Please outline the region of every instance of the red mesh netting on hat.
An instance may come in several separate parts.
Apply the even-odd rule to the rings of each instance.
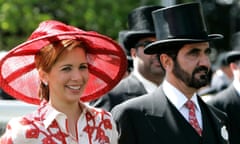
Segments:
[[[38,73],[35,67],[34,58],[35,54],[43,47],[54,41],[58,40],[69,39],[77,39],[86,41],[90,47],[87,51],[88,55],[89,69],[90,76],[85,90],[81,98],[82,101],[89,101],[98,98],[113,88],[122,78],[126,70],[127,66],[127,62],[125,54],[121,47],[114,41],[110,38],[102,35],[95,32],[88,32],[80,30],[56,21],[48,21],[49,24],[40,25],[38,29],[34,31],[29,40],[11,50],[4,56],[0,62],[0,87],[11,96],[29,103],[39,104],[40,100],[38,96],[38,92],[40,84]]]

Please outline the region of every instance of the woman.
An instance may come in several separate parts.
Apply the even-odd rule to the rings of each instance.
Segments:
[[[9,52],[2,60],[0,64],[1,76],[0,74],[1,87],[8,93],[16,98],[29,103],[40,104],[39,108],[31,114],[18,118],[12,119],[8,124],[5,134],[1,137],[0,142],[6,144],[24,143],[63,144],[73,143],[86,144],[117,144],[117,130],[110,113],[103,110],[91,107],[83,102],[89,101],[99,97],[114,87],[121,79],[126,69],[126,59],[123,51],[114,41],[107,37],[94,32],[87,32],[57,21],[49,20],[41,23],[26,42],[18,46]]]

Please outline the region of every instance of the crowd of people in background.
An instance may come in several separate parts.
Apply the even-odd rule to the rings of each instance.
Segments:
[[[129,75],[124,79],[111,91],[99,99],[98,99],[89,103],[96,107],[100,107],[105,109],[109,111],[115,106],[129,99],[144,95],[144,94],[149,93],[155,90],[161,83],[164,77],[164,72],[161,67],[158,58],[157,54],[150,55],[144,54],[144,47],[148,44],[156,41],[156,38],[154,29],[153,20],[151,15],[153,11],[163,7],[160,6],[144,6],[134,9],[128,16],[128,22],[129,30],[124,30],[119,32],[119,40],[122,46],[125,50],[127,56],[129,56],[132,60],[132,65],[131,64],[128,66],[132,66],[131,71]]]
[[[210,48],[210,43],[222,38],[222,34],[208,34],[200,4],[196,2],[193,3],[181,4],[169,7],[165,7],[157,5],[141,6],[134,9],[128,14],[128,29],[119,32],[119,36],[118,43],[124,51],[129,64],[125,74],[114,87],[102,95],[94,98],[87,102],[85,107],[89,106],[106,110],[110,115],[111,124],[117,129],[118,137],[116,136],[115,129],[106,134],[115,136],[110,140],[114,143],[125,144],[149,144],[162,143],[166,144],[181,143],[187,143],[192,144],[199,143],[224,144],[230,142],[230,144],[240,144],[240,138],[238,135],[240,132],[240,117],[238,113],[240,109],[240,32],[234,33],[231,38],[231,46],[230,50],[226,51],[219,50],[215,47],[218,52],[212,65],[209,58]],[[0,99],[15,99],[15,98],[0,88]],[[69,136],[78,142],[77,133],[72,125],[73,136]],[[190,114],[194,114],[195,119],[189,120],[189,116],[194,117]],[[8,52],[2,52],[0,58],[4,56]],[[189,110],[192,106],[194,109]]]

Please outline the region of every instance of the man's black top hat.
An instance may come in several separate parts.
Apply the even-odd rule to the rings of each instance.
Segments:
[[[152,11],[162,8],[164,8],[160,6],[151,5],[149,6],[142,6],[135,9],[128,15],[128,30],[120,31],[121,35],[122,36],[118,39],[123,43],[123,47],[128,51],[130,51],[131,48],[135,47],[137,41],[142,38],[149,36],[155,36],[155,34],[152,16]]]
[[[147,54],[161,53],[168,50],[169,47],[172,47],[177,44],[184,44],[189,43],[209,41],[211,40],[223,38],[223,36],[219,34],[212,34],[208,35],[201,7],[199,3],[193,2],[195,3],[189,3],[181,4],[160,9],[152,12],[155,29],[156,33],[157,41],[147,45],[144,51]]]
[[[231,51],[226,54],[226,60],[229,65],[232,61],[233,62],[240,61],[240,51],[238,50],[233,50],[235,51]]]
[[[118,35],[118,42],[123,49],[126,54],[130,56],[130,51],[126,49],[124,42],[124,41],[126,37],[126,33],[129,31],[125,30],[123,30],[119,32]]]
[[[129,31],[120,31],[118,37],[118,42],[123,49],[126,55],[128,63],[128,69],[127,69],[130,73],[132,71],[133,67],[133,60],[131,56],[130,51],[126,49],[123,43],[123,41],[125,37],[125,34]]]

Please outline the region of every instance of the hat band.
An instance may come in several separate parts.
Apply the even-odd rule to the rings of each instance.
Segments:
[[[195,35],[197,34],[192,35],[194,34],[188,35],[176,35],[172,36],[174,35],[170,35],[169,34],[168,39],[209,39],[209,37],[206,33],[203,33],[199,34]],[[163,38],[161,39],[165,39],[167,38]]]

